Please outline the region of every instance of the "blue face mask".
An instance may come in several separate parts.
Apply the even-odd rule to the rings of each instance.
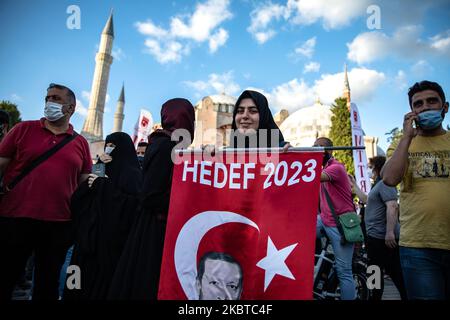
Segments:
[[[418,116],[419,119],[418,124],[422,129],[429,130],[435,129],[440,126],[443,120],[442,113],[442,109],[440,110],[430,110],[420,113]]]

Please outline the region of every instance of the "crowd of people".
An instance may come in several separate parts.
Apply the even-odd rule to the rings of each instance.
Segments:
[[[0,109],[0,177],[2,182],[0,200],[0,300],[9,300],[30,256],[34,259],[32,300],[57,300],[127,299],[156,300],[157,296],[170,197],[173,170],[172,153],[176,145],[187,148],[194,139],[195,114],[193,105],[186,99],[176,98],[165,102],[161,109],[162,128],[155,131],[135,150],[131,137],[122,131],[106,136],[104,152],[93,166],[87,140],[75,132],[69,120],[75,111],[76,97],[67,86],[52,84],[47,89],[43,119],[18,123],[10,131],[8,114]],[[336,259],[335,266],[341,289],[341,300],[354,300],[356,295],[352,269],[352,260],[355,243],[344,240],[340,216],[355,212],[354,195],[365,205],[364,224],[369,263],[378,266],[391,277],[403,299],[450,299],[450,133],[443,128],[442,123],[449,106],[442,88],[435,82],[423,81],[413,85],[408,92],[410,109],[404,117],[402,138],[389,147],[388,157],[375,157],[369,161],[374,185],[369,194],[364,194],[342,164],[332,156],[333,141],[326,137],[319,137],[313,145],[317,147],[327,147],[323,158],[316,234],[330,239]],[[273,118],[266,97],[257,91],[246,90],[239,97],[234,108],[230,147],[278,147],[284,153],[292,146],[284,138]],[[80,290],[72,290],[65,285],[65,267],[76,264],[82,271]],[[233,296],[239,297],[242,289],[233,295],[218,287],[212,294],[201,288],[202,276],[197,279],[203,299],[227,299]],[[383,293],[383,285],[370,296],[379,301]],[[182,128],[189,134],[179,138],[173,132]],[[264,130],[275,131],[276,140],[269,136],[260,133]],[[396,186],[401,183],[399,202]],[[205,269],[209,270],[210,260],[206,260]]]

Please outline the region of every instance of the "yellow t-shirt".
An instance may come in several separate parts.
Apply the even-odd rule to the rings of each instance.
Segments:
[[[443,135],[431,137],[416,136],[412,141],[408,151],[408,169],[402,180],[400,192],[400,245],[406,247],[443,249],[450,250],[450,131]],[[390,145],[387,154],[390,158],[399,142]]]

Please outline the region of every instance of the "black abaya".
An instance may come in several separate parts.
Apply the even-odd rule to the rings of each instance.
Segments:
[[[116,147],[111,154],[113,161],[105,165],[108,178],[97,178],[90,189],[86,180],[73,195],[71,205],[72,214],[75,230],[75,243],[70,264],[80,266],[81,276],[81,289],[75,290],[65,290],[64,299],[105,299],[107,295],[116,267],[123,250],[125,243],[128,238],[129,231],[139,209],[139,194],[142,182],[142,175],[133,145],[130,137],[124,133],[115,133],[107,137],[105,144],[109,142],[115,143]]]
[[[126,244],[114,277],[110,292],[108,297],[112,299],[156,300],[157,296],[165,233],[170,197],[173,164],[171,158],[171,152],[175,144],[167,135],[160,135],[155,137],[146,152],[144,163],[144,184],[141,210],[131,229],[129,238]]]

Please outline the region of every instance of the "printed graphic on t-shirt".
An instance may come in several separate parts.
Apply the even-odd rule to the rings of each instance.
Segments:
[[[409,153],[410,167],[410,171],[414,179],[427,178],[449,178],[450,172],[450,151],[435,151],[431,152],[417,152]]]

